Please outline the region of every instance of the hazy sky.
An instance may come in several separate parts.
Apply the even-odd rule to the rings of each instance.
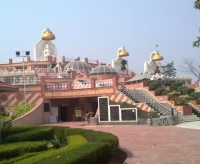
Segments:
[[[149,61],[150,53],[156,49],[155,44],[159,45],[158,49],[164,60],[160,62],[164,65],[174,60],[175,68],[178,68],[178,75],[183,76],[184,74],[179,70],[183,57],[195,59],[200,64],[200,49],[192,47],[192,42],[196,40],[199,35],[200,21],[200,10],[194,9],[194,0],[78,0],[40,0],[29,1],[25,0],[0,0],[0,51],[1,49],[0,61],[4,62],[11,58],[16,59],[15,54],[17,50],[21,51],[26,50],[31,51],[31,57],[33,60],[33,47],[41,38],[42,31],[48,27],[55,34],[56,39],[52,41],[55,45],[57,49],[58,59],[61,60],[61,56],[65,56],[69,58],[83,58],[87,57],[91,60],[99,60],[100,62],[111,63],[112,59],[116,58],[118,48],[124,46],[131,56],[125,58],[129,60],[129,69],[138,73],[143,71],[143,66],[145,61]]]

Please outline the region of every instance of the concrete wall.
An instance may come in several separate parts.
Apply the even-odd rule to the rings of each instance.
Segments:
[[[50,114],[50,112],[44,112],[43,101],[45,100],[41,99],[37,102],[37,103],[35,107],[33,109],[23,116],[12,121],[12,125],[38,125],[46,123],[48,123],[48,119],[47,119]]]

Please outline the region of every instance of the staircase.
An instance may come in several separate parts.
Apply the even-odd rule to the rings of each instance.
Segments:
[[[119,92],[120,92],[126,96],[135,103],[142,103],[147,105],[152,109],[158,113],[162,116],[167,116],[171,115],[171,108],[169,108],[162,104],[154,97],[145,92],[146,91],[140,90],[133,90],[128,88],[122,83],[118,81],[117,82],[117,88]]]
[[[191,109],[193,110],[193,115],[183,115],[179,112],[178,111],[174,111],[174,115],[178,114],[178,122],[180,123],[185,122],[200,121],[200,118],[197,117],[200,117],[200,113],[196,110],[194,109],[196,108]],[[151,93],[146,90],[142,89],[137,89],[136,91],[140,93],[146,94],[147,95],[155,99],[156,99]],[[171,110],[171,104],[170,104],[166,102],[160,102],[160,104],[161,104],[167,108]]]

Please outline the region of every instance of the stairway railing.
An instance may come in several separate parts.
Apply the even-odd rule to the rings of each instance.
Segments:
[[[158,113],[160,113],[160,115],[168,116],[172,114],[171,108],[167,107],[162,104],[157,100],[151,96],[147,94],[138,92],[132,89],[127,88],[124,84],[118,81],[117,82],[117,89],[122,93],[128,97],[133,101],[136,103],[143,102],[141,103],[146,103],[147,105],[153,109]],[[175,111],[174,109],[174,114],[178,114]]]

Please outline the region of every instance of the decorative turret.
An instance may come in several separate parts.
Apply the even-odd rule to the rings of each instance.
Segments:
[[[118,49],[118,57],[130,56],[129,55],[129,54],[130,53],[126,52],[125,47],[122,47]]]
[[[163,60],[163,57],[158,53],[160,52],[156,51],[155,52],[152,58],[152,61],[158,61]]]
[[[49,40],[54,40],[55,39],[55,35],[51,32],[49,28],[47,28],[43,31],[42,36],[42,40],[51,41]]]

